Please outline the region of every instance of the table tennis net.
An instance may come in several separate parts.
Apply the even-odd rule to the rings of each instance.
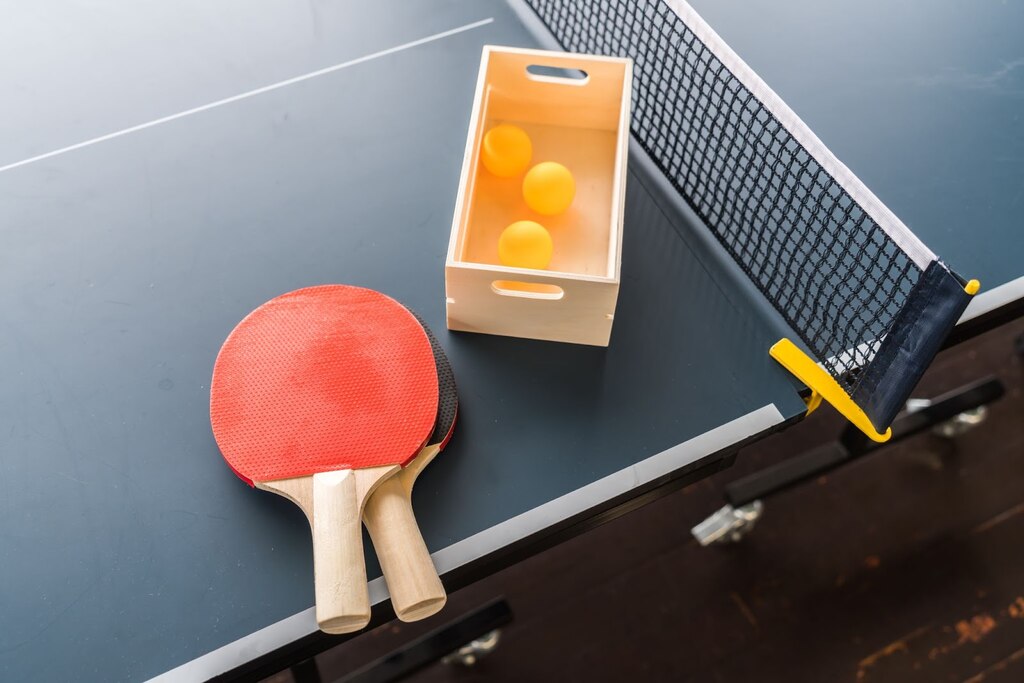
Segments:
[[[796,334],[815,361],[829,373],[881,431],[891,422],[968,302],[963,280],[951,271],[832,154],[788,106],[758,77],[686,3],[675,0],[624,0],[584,2],[573,0],[526,0],[563,49],[573,52],[628,57],[634,61],[632,135]]]

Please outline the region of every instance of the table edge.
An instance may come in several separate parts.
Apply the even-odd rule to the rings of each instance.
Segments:
[[[781,426],[786,420],[774,404],[768,404],[690,439],[500,523],[433,553],[432,558],[442,576],[482,558],[489,554],[583,512],[693,465],[703,459]],[[189,661],[151,679],[155,683],[208,680],[316,632],[317,628],[313,606]],[[390,599],[382,576],[369,582],[371,603],[376,606]]]

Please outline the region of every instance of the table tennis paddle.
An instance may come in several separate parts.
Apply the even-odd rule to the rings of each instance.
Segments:
[[[215,362],[211,388],[211,420],[214,436],[229,466],[248,484],[288,497],[304,511],[312,528],[317,623],[328,633],[345,633],[363,628],[371,618],[360,522],[365,499],[383,481],[411,461],[425,444],[436,421],[438,385],[431,345],[421,325],[401,304],[376,291],[341,285],[327,285],[298,290],[275,298],[253,311],[230,333]]]
[[[403,621],[415,621],[439,612],[446,602],[446,594],[413,513],[411,494],[416,478],[447,444],[454,429],[458,408],[458,399],[452,368],[439,343],[425,323],[417,316],[431,343],[438,380],[437,415],[433,432],[426,445],[411,463],[399,473],[383,482],[368,498],[362,517],[371,536],[389,591],[396,616]]]

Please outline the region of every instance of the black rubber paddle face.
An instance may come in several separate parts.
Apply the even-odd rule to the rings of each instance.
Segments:
[[[429,327],[417,313],[411,312],[423,328],[430,342],[437,371],[438,383],[438,408],[434,430],[428,441],[429,444],[440,444],[443,448],[450,438],[456,420],[458,409],[458,398],[454,375],[451,365],[441,346]]]

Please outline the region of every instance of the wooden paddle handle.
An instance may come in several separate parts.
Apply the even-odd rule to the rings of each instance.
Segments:
[[[316,614],[318,625],[325,632],[339,634],[360,630],[368,624],[371,612],[362,542],[361,516],[366,499],[384,479],[397,471],[398,467],[380,467],[361,470],[346,470],[313,474],[312,516],[311,520],[313,541]]]
[[[380,484],[367,502],[363,517],[372,539],[389,590],[394,611],[400,620],[408,622],[423,619],[438,612],[446,602],[446,594],[414,516],[411,500],[412,481],[417,473],[408,469]]]

